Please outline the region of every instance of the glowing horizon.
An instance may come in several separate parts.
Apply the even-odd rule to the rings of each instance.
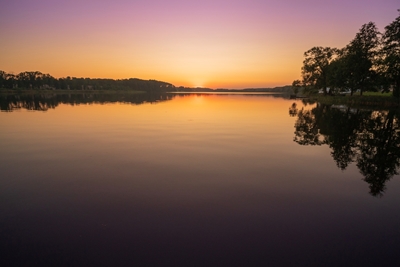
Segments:
[[[344,47],[355,35],[363,24],[372,21],[376,23],[380,31],[398,16],[398,4],[396,0],[377,0],[357,1],[331,0],[322,2],[314,0],[300,1],[290,0],[282,1],[266,0],[240,1],[214,0],[192,1],[174,0],[126,1],[122,0],[112,1],[54,1],[46,0],[32,1],[23,0],[3,3],[0,12],[0,46],[0,70],[13,73],[32,70],[50,74],[55,77],[81,77],[123,79],[127,78],[152,79],[168,82],[176,86],[222,88],[271,87],[287,85],[299,77],[304,52],[314,46]]]

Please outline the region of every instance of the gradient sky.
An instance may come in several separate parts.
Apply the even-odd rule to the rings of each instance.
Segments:
[[[0,70],[14,73],[35,70],[50,74],[57,78],[65,76],[116,79],[133,77],[166,81],[178,86],[199,86],[216,88],[272,87],[286,85],[299,78],[304,52],[314,46],[343,47],[350,42],[363,24],[373,20],[381,31],[398,16],[399,0],[198,0],[106,0],[65,1],[53,0],[0,0]]]

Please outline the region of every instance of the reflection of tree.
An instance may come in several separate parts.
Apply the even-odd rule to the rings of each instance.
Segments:
[[[381,196],[385,189],[385,182],[389,180],[393,175],[398,174],[397,170],[400,164],[400,133],[399,120],[395,117],[395,113],[392,111],[387,112],[374,112],[370,118],[370,119],[363,121],[363,128],[359,135],[358,142],[358,147],[360,152],[357,159],[357,165],[361,173],[365,176],[364,180],[370,184],[370,193],[375,196]]]
[[[329,145],[332,150],[331,154],[337,165],[339,169],[345,170],[350,163],[354,161],[356,154],[356,146],[357,130],[359,127],[359,122],[362,115],[358,110],[354,112],[349,108],[341,109],[332,109],[328,109],[330,113],[328,124],[330,127],[327,133],[329,136]]]
[[[303,108],[297,114],[298,118],[295,124],[295,134],[294,141],[302,145],[321,145],[325,143],[323,136],[321,135],[317,126],[317,121],[314,114],[313,110],[306,110]]]
[[[124,93],[123,91],[119,92],[97,93],[78,93],[67,94],[54,94],[49,93],[39,94],[22,94],[6,95],[0,94],[0,111],[12,111],[22,109],[41,111],[45,111],[49,109],[54,109],[60,104],[78,105],[81,104],[92,104],[96,103],[100,104],[111,103],[124,103],[138,105],[146,103],[155,103],[171,100],[176,97],[194,96],[190,93],[187,94],[183,93],[178,94],[162,92],[146,93]],[[273,95],[262,95],[258,94],[252,96],[257,97],[273,97],[282,98],[281,94]],[[198,93],[196,95],[200,96],[205,94]],[[249,97],[252,95],[246,95]]]
[[[370,184],[370,194],[374,196],[380,196],[384,191],[386,182],[394,175],[398,174],[397,171],[400,165],[400,127],[399,120],[394,111],[379,112],[363,111],[353,109],[343,106],[334,106],[330,107],[322,105],[318,105],[310,110],[300,110],[297,115],[297,120],[295,124],[295,136],[294,141],[302,145],[317,145],[328,144],[332,150],[331,155],[340,169],[345,170],[350,163],[355,161],[366,182]]]
[[[0,110],[5,111],[11,111],[21,109],[44,111],[55,108],[60,104],[68,104],[72,105],[97,103],[102,104],[119,102],[139,105],[145,103],[154,103],[171,100],[174,96],[172,94],[164,93],[157,93],[151,94],[147,93],[139,94],[118,94],[50,94],[28,95],[0,95]]]
[[[290,117],[294,117],[296,116],[298,112],[297,105],[296,103],[293,103],[291,107],[289,109],[289,115]]]

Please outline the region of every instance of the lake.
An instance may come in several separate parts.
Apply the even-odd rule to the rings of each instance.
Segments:
[[[400,178],[398,174],[400,161],[400,134],[399,111],[355,109],[342,106],[329,106],[267,94],[161,94],[157,95],[135,94],[73,94],[63,95],[0,96],[0,212],[0,251],[7,266],[400,266]]]

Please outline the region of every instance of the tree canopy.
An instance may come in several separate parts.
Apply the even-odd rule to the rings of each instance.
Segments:
[[[314,47],[304,53],[305,58],[303,62],[302,73],[303,84],[309,87],[316,88],[322,88],[325,94],[327,93],[329,69],[330,64],[334,59],[338,52],[337,48],[323,47]]]
[[[301,69],[301,79],[300,83],[307,93],[311,93],[321,90],[325,93],[338,93],[344,91],[348,91],[352,94],[358,90],[361,95],[366,91],[393,91],[393,96],[400,98],[400,15],[392,23],[385,27],[385,31],[382,35],[378,30],[374,22],[370,22],[363,25],[353,39],[342,49],[326,47],[315,46],[304,53],[304,58],[303,65]],[[298,87],[299,83],[296,80],[292,85]]]
[[[382,37],[382,49],[381,53],[383,58],[381,68],[387,79],[393,84],[394,88],[393,94],[397,97],[400,97],[400,14],[392,23],[385,27],[385,32]],[[400,8],[398,11],[400,12]]]

